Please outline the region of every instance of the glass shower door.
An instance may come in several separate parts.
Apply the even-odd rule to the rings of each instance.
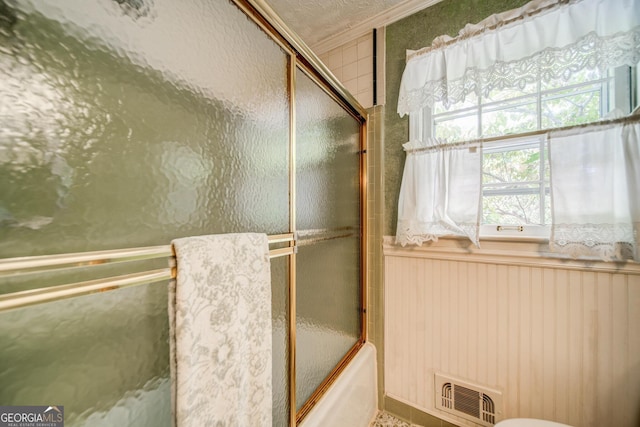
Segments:
[[[295,66],[299,52],[261,18],[248,19],[252,8],[241,0],[0,0],[0,259],[9,258],[166,245],[174,238],[205,234],[243,232],[282,234],[296,231],[298,254],[272,260],[273,380],[273,426],[286,426],[297,411],[302,414],[327,378],[362,341],[361,188],[360,180],[362,112],[351,114],[325,84]],[[166,281],[120,290],[0,312],[0,405],[64,405],[66,426],[107,427],[169,426],[171,422]],[[9,276],[0,274],[0,295],[9,293],[165,268],[167,259],[152,259]],[[297,325],[297,376],[289,378],[292,367],[289,323]]]
[[[0,0],[0,258],[125,248],[168,244],[173,238],[203,234],[251,231],[272,234],[289,233],[289,109],[287,73],[289,54],[228,0]],[[66,426],[170,427],[169,357],[166,283],[156,283],[118,291],[82,297],[0,313],[0,405],[64,405]],[[285,258],[273,260],[274,374],[274,425],[285,425],[288,415],[288,335],[288,264]],[[0,294],[166,267],[166,259],[75,269],[63,272],[0,278]]]
[[[296,129],[296,222],[299,252],[297,256],[296,305],[296,409],[303,412],[310,407],[305,404],[348,353],[361,339],[361,276],[360,193],[360,123],[303,71],[297,68],[295,81]]]

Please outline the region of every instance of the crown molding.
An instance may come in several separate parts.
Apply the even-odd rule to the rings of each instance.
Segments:
[[[442,1],[443,0],[407,0],[388,9],[349,28],[324,39],[310,46],[314,52],[319,55],[324,53],[369,33],[375,28],[383,27]]]

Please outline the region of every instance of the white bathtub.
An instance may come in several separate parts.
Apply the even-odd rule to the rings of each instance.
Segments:
[[[372,344],[366,343],[359,351],[349,364],[305,418],[299,426],[304,427],[367,427],[377,414],[377,384],[376,349]]]
[[[341,374],[301,423],[299,427],[368,427],[377,412],[377,385],[376,348],[367,342],[358,352]],[[72,419],[69,425],[76,427],[94,427],[170,425],[171,413],[170,395],[171,397],[170,378],[162,378],[151,382],[139,390],[129,392],[111,408],[104,411],[95,411],[87,415],[81,414]],[[286,425],[286,419],[274,419],[274,427]],[[283,402],[286,397],[283,390],[274,390]],[[275,364],[275,369],[284,369],[286,364]],[[284,355],[276,353],[278,346],[274,350],[274,357],[284,357]],[[318,334],[314,339],[323,339]],[[337,341],[334,335],[332,341]]]

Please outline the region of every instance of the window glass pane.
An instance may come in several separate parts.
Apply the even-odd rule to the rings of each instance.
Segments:
[[[571,85],[589,82],[595,80],[607,78],[607,71],[602,72],[597,69],[592,70],[584,69],[578,72],[568,73],[564,75],[542,81],[540,84],[541,91],[566,87]]]
[[[569,90],[557,92],[543,97],[542,102],[542,128],[552,128],[592,122],[599,120],[601,117],[602,89],[602,84],[595,84]]]
[[[434,120],[434,131],[433,135],[437,138],[442,138],[450,142],[473,139],[478,138],[478,118],[476,110],[472,110],[470,113],[455,115],[448,115]]]
[[[509,104],[505,103],[505,106],[487,111],[483,111],[482,118],[482,133],[483,137],[495,136],[519,133],[535,130],[537,127],[537,119],[536,106],[535,102],[528,101],[524,103],[520,101]]]
[[[483,184],[496,184],[514,182],[527,182],[540,180],[540,151],[538,147],[518,150],[511,150],[491,151],[491,149],[485,149],[483,157]]]
[[[520,138],[493,144],[485,148],[483,156],[483,224],[519,225],[536,224],[548,224],[550,215],[548,194],[546,194],[541,206],[540,194],[541,185],[548,192],[548,161],[545,148],[541,156],[540,148],[546,144],[539,136],[531,138]],[[544,178],[541,181],[541,166],[545,166],[542,172]]]
[[[508,89],[495,88],[489,92],[486,96],[482,98],[482,102],[485,103],[507,100],[537,93],[538,88],[536,84],[528,84],[524,89],[516,88],[506,88]]]
[[[511,185],[489,191],[485,191],[483,195],[483,213],[482,224],[489,224],[516,225],[537,224],[541,224],[540,219],[540,201],[539,186],[519,186]]]

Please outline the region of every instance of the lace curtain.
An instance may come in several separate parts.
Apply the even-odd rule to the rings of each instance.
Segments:
[[[417,113],[439,101],[446,106],[464,100],[468,94],[485,95],[495,90],[519,88],[563,78],[567,81],[574,73],[596,69],[604,70],[622,65],[635,66],[640,60],[640,0],[534,0],[521,8],[490,17],[476,25],[467,25],[455,40],[445,36],[437,38],[432,46],[416,52],[409,52],[399,94],[398,114]],[[554,133],[549,137],[554,160],[551,164],[553,234],[550,245],[552,250],[576,256],[596,256],[606,259],[639,259],[637,245],[640,204],[640,158],[638,154],[638,125],[585,128],[578,132]],[[446,142],[433,140],[413,141],[404,145],[407,155],[400,195],[396,241],[401,244],[417,244],[446,235],[466,236],[477,245],[481,202],[481,152],[467,147],[449,147]]]
[[[438,37],[430,47],[417,52],[408,52],[409,58],[401,82],[397,111],[401,116],[431,106],[438,101],[447,106],[464,100],[468,94],[487,95],[493,90],[515,88],[523,89],[527,86],[562,78],[568,80],[572,74],[588,69],[606,69],[622,65],[634,66],[640,59],[640,2],[636,0],[573,0],[567,1],[535,0],[519,9],[492,16],[476,25],[467,25],[452,45],[450,37]]]
[[[562,132],[549,132],[549,147],[551,175],[552,223],[550,245],[551,251],[568,254],[573,257],[585,256],[609,260],[640,259],[638,244],[640,237],[640,122],[600,126],[593,126]]]
[[[481,191],[481,156],[479,147],[466,144],[451,146],[444,145],[442,140],[432,139],[422,142],[418,141],[408,142],[403,146],[407,154],[399,200],[396,242],[404,246],[408,244],[419,244],[431,240],[437,241],[438,237],[446,235],[464,236],[470,239],[474,244],[478,245],[480,195]]]

